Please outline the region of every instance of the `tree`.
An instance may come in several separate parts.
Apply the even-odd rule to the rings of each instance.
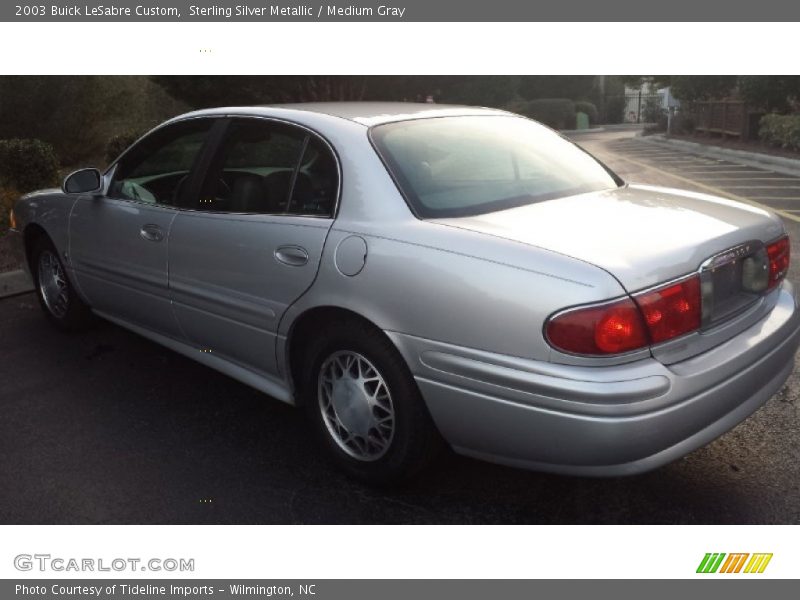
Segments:
[[[165,89],[168,94],[194,108],[313,101],[348,100],[362,100],[366,92],[367,76],[174,76],[153,76],[152,80]]]
[[[73,166],[87,159],[98,159],[103,156],[106,142],[111,135],[125,129],[149,127],[170,116],[184,111],[185,106],[175,102],[144,76],[1,76],[0,81],[0,139],[15,138],[36,138],[52,144],[63,164]]]
[[[653,89],[658,89],[670,86],[672,81],[673,76],[667,75],[627,75],[625,76],[618,76],[618,79],[626,86],[630,88],[639,88],[646,84]]]
[[[671,94],[681,101],[691,102],[700,100],[719,99],[729,96],[736,88],[737,76],[721,76],[707,75],[697,76],[675,75],[670,78]]]
[[[783,113],[788,112],[800,101],[800,76],[775,75],[777,76],[740,76],[738,84],[741,97],[751,108]]]
[[[620,76],[620,80],[628,87],[637,88],[647,84],[653,89],[658,89],[670,86],[672,95],[680,100],[688,102],[726,97],[734,91],[737,85],[737,76],[727,76],[705,75],[698,76],[690,75],[631,75],[627,76]]]
[[[245,105],[311,101],[362,100],[406,101],[423,100],[428,96],[433,96],[437,102],[444,102],[501,106],[515,96],[519,78],[514,76],[156,76],[152,79],[174,97],[196,108],[230,105]]]
[[[524,99],[558,98],[565,98],[575,100],[590,99],[595,83],[596,76],[590,75],[578,75],[574,76],[525,76],[520,78],[519,93]]]

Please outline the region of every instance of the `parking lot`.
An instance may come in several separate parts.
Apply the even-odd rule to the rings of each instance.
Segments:
[[[745,164],[732,158],[717,158],[635,135],[636,131],[628,129],[613,130],[573,135],[574,140],[603,159],[619,173],[635,175],[632,181],[643,182],[642,175],[646,173],[647,183],[654,178],[664,181],[666,185],[726,196],[747,203],[763,205],[777,211],[789,220],[800,220],[800,173],[787,173],[772,169],[766,165]]]
[[[657,471],[630,478],[596,479],[554,476],[509,469],[449,455],[417,481],[402,489],[375,489],[345,479],[317,452],[297,411],[172,352],[108,323],[79,335],[61,335],[46,324],[31,293],[0,300],[0,407],[0,523],[738,523],[800,523],[800,422],[797,375],[755,415],[717,441]],[[727,195],[783,210],[797,257],[800,234],[800,178],[724,160],[712,159],[639,139],[629,130],[582,134],[575,139],[629,181],[672,186]],[[800,284],[800,270],[795,260],[789,278]]]

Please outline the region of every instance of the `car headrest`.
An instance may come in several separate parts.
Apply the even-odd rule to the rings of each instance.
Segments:
[[[230,198],[230,211],[235,212],[254,212],[258,213],[269,212],[269,203],[268,196],[265,189],[263,180],[260,176],[248,174],[239,174],[234,180]]]
[[[293,170],[283,170],[271,173],[264,178],[264,185],[269,201],[271,208],[270,212],[282,213],[286,210],[292,181]]]

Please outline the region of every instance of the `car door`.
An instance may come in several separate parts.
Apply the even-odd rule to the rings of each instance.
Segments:
[[[201,351],[210,352],[245,367],[269,375],[277,375],[275,352],[278,323],[289,305],[309,288],[316,276],[326,236],[332,224],[339,183],[338,162],[326,142],[301,127],[266,119],[231,118],[208,168],[193,210],[182,211],[175,217],[170,234],[170,286],[175,314],[183,332]]]
[[[76,201],[70,217],[70,258],[79,287],[95,310],[174,338],[180,338],[179,329],[171,309],[168,286],[168,251],[170,227],[177,213],[177,206],[188,191],[193,167],[200,157],[214,121],[208,119],[191,119],[160,128],[133,146],[106,175],[105,192],[102,196],[82,196]]]

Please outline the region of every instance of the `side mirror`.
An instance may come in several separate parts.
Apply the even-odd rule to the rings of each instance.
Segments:
[[[63,183],[62,188],[65,193],[72,194],[81,194],[92,193],[101,191],[102,177],[98,169],[91,168],[86,168],[74,172],[67,176]]]

